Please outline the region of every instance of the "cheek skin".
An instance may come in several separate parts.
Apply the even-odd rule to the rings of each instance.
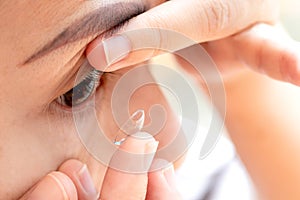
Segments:
[[[95,184],[100,187],[106,168],[93,159],[86,151],[79,140],[75,131],[69,121],[64,119],[64,123],[57,122],[58,116],[56,115],[40,116],[36,118],[29,117],[25,118],[20,118],[10,122],[1,123],[0,144],[0,178],[0,199],[5,199],[9,200],[18,198],[34,185],[34,184],[48,173],[55,170],[66,160],[71,158],[75,158],[87,164],[90,171],[94,179]]]
[[[0,185],[5,185],[5,187],[0,187],[0,195],[5,194],[13,199],[17,198],[37,182],[41,178],[52,170],[56,170],[62,161],[71,154],[70,151],[65,151],[68,146],[79,147],[78,142],[70,137],[66,136],[62,130],[58,130],[62,127],[60,127],[56,130],[48,127],[47,119],[43,118],[38,119],[34,118],[19,118],[19,119],[11,123],[2,135],[0,146],[4,149],[3,153],[4,157],[1,156],[1,161],[0,175],[1,173]],[[1,199],[7,199],[6,195],[5,198],[0,198]]]
[[[54,112],[45,116],[29,116],[8,122],[6,122],[7,126],[1,124],[2,129],[0,137],[1,155],[0,159],[1,165],[0,172],[1,176],[0,183],[0,199],[16,199],[49,172],[57,169],[63,161],[71,158],[75,158],[87,164],[95,183],[100,191],[106,170],[106,167],[100,164],[91,157],[86,151],[79,140],[71,118],[66,118],[62,120],[59,114]],[[176,117],[172,112],[160,91],[157,87],[147,87],[142,90],[137,92],[133,95],[129,107],[131,113],[139,109],[143,109],[148,113],[150,107],[157,103],[161,104],[166,108],[169,115],[168,121],[162,132],[167,134],[159,134],[156,139],[160,141],[160,148],[166,146],[176,132]],[[108,138],[112,141],[118,129],[112,118],[110,102],[114,84],[125,71],[115,76],[109,76],[97,94],[101,97],[99,102],[97,102],[98,118],[105,126],[105,132],[109,133]],[[148,71],[143,76],[149,75]],[[150,120],[146,118],[146,124]]]
[[[2,128],[0,135],[0,161],[1,165],[0,170],[0,199],[16,199],[37,182],[41,178],[51,171],[55,170],[67,159],[74,158],[86,163],[91,173],[97,188],[101,188],[107,168],[92,158],[90,154],[86,151],[78,137],[73,122],[72,117],[62,118],[58,113],[54,112],[39,116],[24,116],[4,124],[0,124]],[[134,112],[138,109],[144,109],[147,114],[151,106],[155,104],[161,104],[166,108],[168,115],[168,119],[167,124],[158,135],[156,139],[160,141],[160,148],[167,146],[174,136],[177,131],[177,118],[168,105],[160,90],[156,87],[144,87],[143,90],[138,91],[133,95],[128,108],[130,112]],[[128,69],[122,69],[115,75],[106,76],[103,84],[97,93],[97,104],[96,108],[99,121],[105,125],[104,129],[109,139],[113,141],[115,134],[119,129],[114,122],[112,115],[110,102],[113,89],[116,82]],[[146,71],[141,77],[149,76],[149,72]],[[146,123],[149,123],[149,118],[146,117]]]

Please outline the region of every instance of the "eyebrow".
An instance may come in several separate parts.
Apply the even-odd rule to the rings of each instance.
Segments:
[[[76,21],[66,28],[52,40],[33,54],[25,61],[23,65],[31,63],[40,58],[61,47],[74,42],[94,35],[101,34],[106,31],[112,30],[112,31],[118,28],[118,26],[122,25],[130,19],[146,11],[145,5],[142,3],[126,3],[120,2],[101,7],[89,13],[80,19]]]

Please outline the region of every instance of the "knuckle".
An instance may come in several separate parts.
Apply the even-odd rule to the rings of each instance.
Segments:
[[[204,11],[204,16],[203,16],[207,22],[207,33],[210,35],[214,34],[226,28],[232,20],[232,14],[233,10],[230,6],[230,3],[223,1],[211,1],[206,3]]]
[[[167,16],[166,16],[162,13],[159,14],[155,13],[150,13],[149,12],[148,17],[146,21],[145,19],[143,23],[147,25],[145,26],[156,28],[167,28],[169,27],[169,23],[166,22],[169,21],[165,19],[169,17]]]

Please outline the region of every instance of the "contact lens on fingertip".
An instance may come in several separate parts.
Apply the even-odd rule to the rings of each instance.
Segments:
[[[130,117],[120,128],[114,140],[114,144],[118,146],[119,146],[125,141],[127,136],[135,134],[141,131],[144,125],[145,118],[145,114],[144,110],[137,110],[137,111],[133,113]]]

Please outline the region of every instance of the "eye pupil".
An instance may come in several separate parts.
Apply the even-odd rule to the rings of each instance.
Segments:
[[[90,97],[94,90],[96,83],[96,81],[89,78],[85,80],[84,80],[78,85],[72,89],[72,98],[74,106],[76,106],[84,102]]]
[[[60,96],[59,101],[59,103],[65,106],[71,107],[75,107],[85,102],[93,93],[97,85],[98,81],[93,79],[94,78],[86,78],[76,86],[64,94]]]
[[[68,92],[63,95],[63,99],[61,100],[64,100],[64,104],[67,106],[72,107],[73,101],[72,103],[73,99],[72,101],[73,97],[73,87],[72,89],[68,91]]]

